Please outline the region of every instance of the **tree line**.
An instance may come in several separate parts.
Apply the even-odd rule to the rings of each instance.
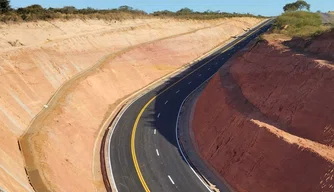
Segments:
[[[124,5],[114,9],[95,9],[90,7],[79,9],[73,6],[65,6],[61,8],[44,8],[40,5],[36,4],[25,7],[14,9],[11,6],[9,0],[0,0],[0,21],[6,22],[9,21],[18,21],[23,20],[23,21],[46,20],[60,18],[64,19],[77,18],[90,19],[94,18],[99,19],[116,20],[136,18],[151,17],[171,17],[183,19],[216,19],[228,17],[263,17],[259,15],[257,16],[248,13],[244,14],[236,13],[230,13],[218,11],[212,11],[210,10],[202,12],[198,12],[188,8],[183,8],[175,12],[170,11],[166,10],[162,11],[157,11],[149,14],[142,10],[132,8],[132,7]]]

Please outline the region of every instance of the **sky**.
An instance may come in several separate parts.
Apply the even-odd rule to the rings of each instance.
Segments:
[[[228,12],[249,13],[258,15],[259,14],[266,16],[275,16],[281,14],[283,6],[288,3],[294,2],[294,0],[11,0],[11,4],[13,8],[23,7],[35,4],[39,4],[46,8],[53,7],[74,6],[78,8],[83,8],[90,7],[98,9],[108,9],[117,8],[122,5],[127,5],[137,9],[143,10],[149,13],[160,10],[165,10],[176,11],[182,8],[187,7],[196,11],[203,11],[210,10],[215,11],[219,10],[224,12]],[[311,5],[311,11],[317,11],[319,10],[323,12],[334,11],[334,0],[310,0],[306,1]]]

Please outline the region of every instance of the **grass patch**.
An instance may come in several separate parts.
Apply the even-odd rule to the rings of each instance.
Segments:
[[[284,13],[280,16],[277,17],[275,22],[273,26],[273,32],[276,33],[284,34],[293,37],[309,37],[318,35],[330,29],[330,26],[326,26],[322,25],[322,22],[321,17],[319,14],[310,12],[302,11],[298,11],[294,12],[288,12]]]

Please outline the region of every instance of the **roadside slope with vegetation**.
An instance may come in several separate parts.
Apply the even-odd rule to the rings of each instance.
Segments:
[[[306,11],[296,11],[292,12],[286,12],[281,15],[277,17],[275,23],[273,27],[273,32],[276,33],[287,35],[291,37],[308,37],[318,35],[329,30],[333,26],[326,26],[322,24],[321,15],[317,13],[314,13]]]
[[[36,4],[25,7],[15,9],[11,8],[9,0],[0,0],[0,21],[3,22],[35,21],[38,20],[66,19],[94,19],[115,20],[119,20],[141,18],[172,18],[183,19],[204,20],[208,20],[224,18],[239,17],[251,17],[264,18],[263,16],[259,15],[256,16],[248,13],[243,14],[237,13],[230,13],[218,11],[212,11],[210,10],[202,12],[197,12],[192,10],[188,8],[183,8],[175,12],[170,11],[166,10],[162,11],[158,11],[151,13],[146,13],[145,11],[136,9],[125,5],[118,8],[106,9],[96,9],[89,7],[81,9],[78,9],[72,6],[66,6],[62,8],[44,8],[40,5]]]
[[[333,28],[333,24],[324,25],[322,21],[322,15],[320,11],[316,13],[309,11],[311,6],[305,1],[301,0],[297,0],[296,2],[286,4],[283,8],[284,12],[283,14],[277,17],[273,26],[272,32],[278,34],[282,34],[286,35],[290,37],[304,37],[302,38],[312,37],[323,33]]]

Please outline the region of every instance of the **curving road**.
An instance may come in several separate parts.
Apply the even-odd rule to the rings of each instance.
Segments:
[[[201,84],[206,81],[236,52],[241,49],[251,40],[268,29],[272,23],[272,19],[250,31],[245,35],[239,37],[233,42],[198,62],[178,76],[173,78],[142,96],[129,105],[116,123],[114,129],[110,142],[110,160],[113,178],[118,192],[141,191],[167,192],[180,191],[189,192],[208,191],[207,187],[193,171],[183,157],[176,136],[176,123],[179,109],[184,99],[195,89]],[[226,187],[220,191],[227,191]]]

